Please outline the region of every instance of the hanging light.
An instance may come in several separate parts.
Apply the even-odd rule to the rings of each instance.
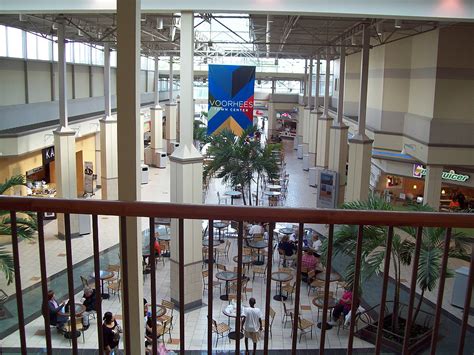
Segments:
[[[394,25],[395,28],[400,29],[402,27],[401,20],[397,19],[396,18]]]
[[[445,195],[446,193],[445,189],[442,189],[441,192],[442,195]]]
[[[351,38],[351,45],[353,45],[353,46],[357,44],[356,41],[356,39],[354,35],[352,35]]]
[[[158,18],[157,20],[157,24],[156,28],[159,30],[162,30],[164,26],[163,18]]]
[[[176,33],[176,27],[173,25],[171,28],[170,33],[171,37],[171,41],[174,42]]]
[[[83,36],[83,32],[79,29],[78,30],[77,35],[81,37]]]
[[[382,35],[382,32],[381,25],[382,24],[378,23],[376,25],[376,31],[378,35]]]

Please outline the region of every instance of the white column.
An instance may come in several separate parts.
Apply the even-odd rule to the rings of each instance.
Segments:
[[[276,134],[276,128],[275,130],[276,120],[276,115],[274,107],[273,98],[274,97],[270,96],[270,100],[268,103],[268,127],[267,129],[269,138]]]
[[[315,90],[314,110],[319,114],[320,113],[319,108],[320,85],[320,75],[321,57],[319,53],[316,58],[317,58],[316,73],[315,88],[316,92]]]
[[[310,113],[312,101],[311,99],[312,95],[312,86],[313,60],[312,58],[310,59],[309,70],[308,96],[307,104],[305,108],[304,120],[303,127],[303,141],[302,139],[303,149],[304,153],[308,153],[309,149],[309,142],[310,134],[309,136],[310,120]]]
[[[439,166],[427,165],[426,169],[426,173],[424,187],[424,196],[423,203],[433,208],[437,211],[439,210],[442,181],[443,166]]]
[[[307,73],[308,69],[308,60],[309,59],[305,58],[304,76],[303,87],[303,105],[307,106],[306,105],[307,101],[307,89],[308,87],[307,83],[308,79]]]
[[[271,92],[272,95],[275,94],[276,85],[275,80],[276,79],[272,79],[272,83]]]
[[[165,114],[166,118],[165,125],[165,130],[166,148],[168,153],[172,152],[171,144],[176,142],[177,136],[176,119],[177,121],[177,106],[173,99],[173,56],[170,56],[169,82],[169,100],[165,107]]]
[[[169,79],[168,83],[169,95],[168,97],[169,103],[173,103],[174,102],[173,91],[173,56],[170,56],[169,71]]]
[[[117,106],[118,118],[117,123],[118,171],[120,178],[118,182],[119,199],[123,201],[141,201],[141,176],[139,152],[140,145],[138,140],[143,138],[139,136],[140,112],[140,41],[141,25],[140,0],[117,0],[117,41],[118,47],[117,54],[118,58],[117,73]],[[123,273],[127,273],[128,277],[123,279],[122,287],[129,289],[128,300],[122,298],[122,314],[130,332],[128,336],[130,343],[125,345],[129,348],[131,354],[144,354],[143,299],[142,247],[141,224],[139,218],[127,217],[125,233],[127,246],[125,250],[121,249],[121,268]],[[125,241],[121,237],[120,243],[121,247]],[[123,338],[125,343],[128,334],[124,334]],[[128,301],[128,308],[124,303]]]
[[[339,93],[338,100],[337,117],[336,121],[330,130],[329,168],[329,170],[336,171],[339,177],[338,200],[338,205],[342,204],[344,201],[346,178],[346,165],[348,157],[348,126],[345,125],[342,120],[343,114],[344,90],[345,80],[345,47],[341,45],[339,76]]]
[[[59,93],[59,112],[60,126],[53,133],[54,137],[55,157],[55,172],[57,195],[58,198],[74,199],[78,196],[77,188],[76,165],[76,155],[75,134],[77,133],[68,126],[67,99],[66,65],[65,48],[65,28],[64,19],[60,19],[58,27],[58,63]],[[79,236],[79,222],[78,215],[70,215],[71,237]],[[59,213],[58,218],[58,236],[62,238],[65,234],[64,215]]]
[[[368,77],[369,55],[369,42],[370,38],[369,33],[370,30],[366,24],[363,30],[361,68],[361,78],[359,108],[358,130],[356,135],[349,140],[349,164],[347,180],[347,188],[345,196],[345,201],[362,201],[367,199],[369,190],[372,144],[374,142],[366,136],[365,131],[367,96]]]
[[[116,115],[112,116],[111,109],[110,71],[110,48],[107,42],[104,47],[104,100],[105,113],[104,118],[100,120],[100,127],[101,155],[101,175],[102,199],[107,200],[118,200],[118,175],[117,140],[117,122]]]
[[[330,75],[330,65],[329,46],[326,49],[326,60],[325,83],[324,110],[322,115],[318,118],[317,141],[317,158],[316,164],[318,167],[327,168],[329,163],[329,155],[330,133],[330,129],[332,122],[332,117],[329,116],[329,103],[330,99],[329,95]]]
[[[159,102],[159,58],[157,55],[155,58],[155,85],[154,102],[154,106],[150,108],[151,124],[151,146],[150,146],[152,157],[153,164],[156,166],[158,165],[158,161],[156,159],[157,154],[163,152],[163,110]]]
[[[316,165],[317,146],[318,134],[318,119],[319,111],[318,100],[319,96],[320,68],[320,56],[319,53],[316,57],[316,77],[314,83],[315,87],[315,91],[314,104],[313,110],[310,111],[309,116],[309,125],[308,129],[309,141],[309,161],[308,165],[310,168]]]
[[[193,144],[194,101],[193,96],[193,65],[194,43],[194,18],[192,12],[181,12],[181,27],[180,50],[181,55],[180,84],[180,145],[170,158],[171,164],[171,192],[170,197],[172,203],[185,203],[202,204],[202,156]],[[202,278],[201,274],[202,252],[201,220],[185,220],[184,225],[185,240],[184,253],[185,272],[185,291],[185,310],[202,305]],[[171,227],[171,234],[172,238],[171,245],[170,271],[171,285],[171,298],[175,303],[179,304],[178,261],[178,227],[177,220],[172,220]]]

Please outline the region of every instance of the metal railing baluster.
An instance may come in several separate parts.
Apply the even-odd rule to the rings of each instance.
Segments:
[[[155,226],[154,219],[152,216],[149,220],[149,250],[150,254],[149,259],[150,269],[150,282],[151,302],[152,308],[151,312],[152,324],[152,354],[157,354],[157,330],[156,309],[157,305],[156,304],[156,279],[155,250],[154,246],[155,242]]]
[[[95,296],[96,302],[97,324],[98,336],[99,349],[104,349],[103,339],[102,322],[102,296],[100,292],[100,278],[97,276],[94,278],[96,297]],[[94,275],[101,275],[100,274],[100,255],[99,244],[98,221],[98,216],[94,214],[92,215],[93,247],[94,271]]]
[[[184,256],[184,221],[181,217],[179,220],[178,232],[179,244],[178,250],[179,260],[179,307],[180,315],[179,313],[180,323],[180,354],[185,354],[185,310],[184,275],[184,265],[185,261]]]
[[[243,231],[243,222],[239,220],[238,241],[238,248],[237,253],[238,251],[237,282],[237,299],[236,322],[236,350],[236,354],[240,354],[240,340],[241,318],[241,294],[242,288],[241,290],[242,284],[242,265]]]
[[[48,301],[48,285],[46,263],[45,249],[44,234],[43,212],[37,212],[38,238],[39,253],[40,267],[41,278],[42,298],[42,307],[44,318],[45,329],[46,343],[47,354],[52,355],[51,331],[50,326],[50,321]]]
[[[127,249],[127,221],[125,216],[120,216],[120,253],[121,257],[122,279],[122,289],[123,295],[122,299],[123,305],[122,305],[124,312],[123,322],[123,326],[125,346],[125,354],[129,355],[133,354],[130,348],[130,323],[129,319],[130,307],[129,291],[128,282],[129,278],[128,269],[126,265]]]
[[[268,348],[270,321],[270,317],[269,312],[270,314],[271,294],[271,281],[273,258],[273,235],[275,227],[275,223],[271,222],[269,227],[268,250],[267,271],[267,275],[265,295],[265,318],[264,341],[264,354],[267,355],[268,353]]]
[[[65,234],[66,254],[67,268],[68,290],[68,294],[70,326],[70,333],[72,344],[72,351],[73,355],[78,355],[78,349],[76,333],[77,332],[76,321],[75,303],[74,284],[73,270],[72,247],[71,237],[70,218],[70,214],[64,214]]]
[[[330,283],[330,276],[332,268],[333,241],[334,233],[334,225],[330,223],[328,233],[328,245],[326,261],[326,272],[325,279],[324,296],[322,318],[321,325],[320,348],[320,355],[324,354],[325,346],[325,337],[327,321],[328,304],[328,300]]]
[[[213,251],[214,235],[214,221],[209,219],[208,230],[208,290],[208,340],[208,354],[211,355],[212,353],[212,334],[213,312],[213,275],[214,255]]]
[[[465,339],[468,321],[469,317],[469,313],[472,294],[472,287],[474,280],[474,247],[471,250],[471,256],[469,273],[469,277],[466,289],[466,294],[465,299],[463,316],[458,349],[458,354],[461,355],[464,353],[464,349]]]
[[[10,210],[10,221],[12,237],[12,247],[14,263],[14,270],[16,297],[17,302],[18,322],[20,336],[20,340],[21,350],[22,354],[27,354],[26,342],[25,327],[24,315],[23,308],[23,301],[21,281],[18,239],[17,223],[16,212]]]
[[[303,243],[304,227],[304,223],[299,223],[298,239],[297,254],[297,261],[296,282],[295,299],[293,323],[292,324],[293,329],[292,348],[292,354],[296,355],[299,318],[300,297],[301,283],[302,256]]]

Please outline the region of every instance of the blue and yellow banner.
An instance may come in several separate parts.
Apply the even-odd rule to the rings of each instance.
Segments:
[[[255,75],[255,66],[221,65],[209,65],[209,71],[208,80],[209,84],[208,113],[208,134],[214,134],[219,132],[224,129],[228,129],[238,136],[244,130],[253,124],[254,91]]]

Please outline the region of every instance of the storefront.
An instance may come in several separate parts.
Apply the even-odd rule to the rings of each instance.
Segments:
[[[384,196],[386,200],[395,204],[403,204],[409,202],[423,203],[424,199],[424,181],[426,174],[426,168],[423,164],[411,161],[409,162],[386,160],[373,158],[371,170],[371,189],[376,193]],[[442,174],[442,185],[440,193],[440,210],[448,210],[453,206],[452,202],[460,199],[462,209],[474,207],[474,173],[460,170],[456,167],[445,167]]]

